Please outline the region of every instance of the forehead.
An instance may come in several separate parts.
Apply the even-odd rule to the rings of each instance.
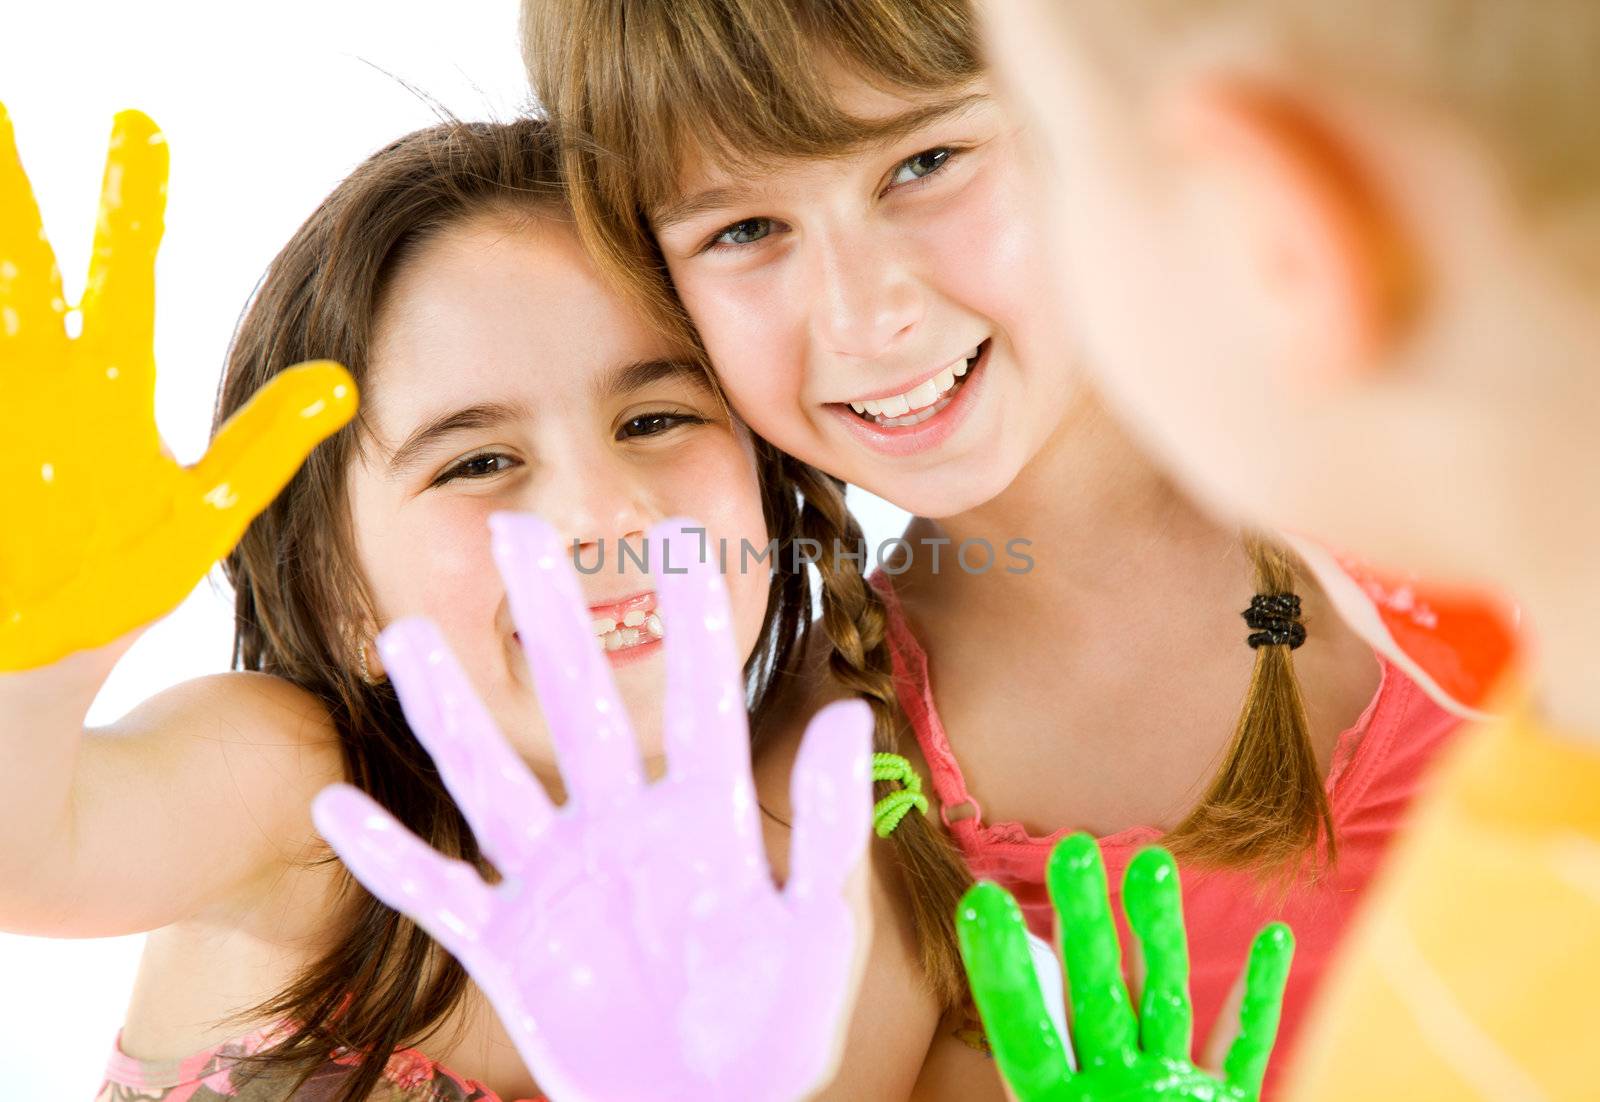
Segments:
[[[744,148],[738,140],[711,137],[683,142],[675,186],[659,201],[651,204],[652,219],[698,191],[758,178],[818,173],[861,156],[871,155],[901,139],[938,122],[996,108],[985,76],[931,91],[898,88],[880,80],[872,80],[835,60],[819,60],[819,65],[833,70],[831,101],[838,120],[822,137],[813,136],[804,146],[784,144],[782,137],[767,137],[758,148]]]
[[[407,410],[455,401],[465,404],[493,400],[536,402],[542,407],[572,402],[588,392],[592,382],[622,363],[670,356],[671,346],[594,268],[571,227],[550,216],[521,219],[479,219],[445,231],[407,260],[393,275],[376,318],[367,406],[383,421]]]

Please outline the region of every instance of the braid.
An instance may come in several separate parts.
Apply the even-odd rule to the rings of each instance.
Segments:
[[[905,721],[897,698],[887,637],[887,612],[880,597],[868,582],[856,560],[832,553],[838,544],[858,551],[865,545],[861,529],[846,507],[842,482],[795,460],[787,459],[785,474],[802,492],[799,533],[823,547],[818,566],[822,581],[822,615],[831,645],[829,669],[838,682],[869,703],[874,713],[874,750],[896,753]],[[907,815],[892,834],[898,865],[912,901],[913,918],[927,981],[946,1009],[958,1006],[966,999],[966,985],[953,920],[962,894],[973,881],[952,844],[921,815]],[[880,782],[875,794],[881,798],[889,793],[888,782]]]
[[[1218,866],[1253,869],[1263,873],[1298,872],[1323,840],[1327,864],[1335,858],[1335,842],[1332,815],[1312,746],[1303,698],[1294,669],[1291,645],[1260,645],[1256,650],[1256,664],[1243,709],[1225,759],[1202,803],[1162,843],[1181,858]],[[1246,548],[1256,568],[1258,594],[1272,596],[1292,593],[1297,577],[1287,551],[1256,536],[1247,536]]]
[[[798,565],[783,537],[799,531],[801,506],[794,487],[785,481],[783,469],[786,457],[758,436],[754,442],[761,479],[762,500],[767,532],[780,534],[780,544],[774,557],[765,617],[757,645],[746,666],[752,752],[758,754],[770,736],[771,722],[792,684],[796,661],[806,653],[811,623],[811,588],[809,574],[802,563]]]

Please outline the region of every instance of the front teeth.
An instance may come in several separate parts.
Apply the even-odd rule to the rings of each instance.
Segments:
[[[930,379],[909,391],[883,399],[849,403],[855,412],[866,416],[891,418],[904,416],[913,411],[923,409],[933,405],[954,386],[955,380],[966,374],[972,361],[976,358],[978,351],[975,347],[971,352]]]
[[[606,651],[614,651],[637,644],[646,634],[659,640],[663,635],[662,621],[657,613],[635,610],[627,613],[620,622],[609,618],[597,618],[591,621],[592,628]]]

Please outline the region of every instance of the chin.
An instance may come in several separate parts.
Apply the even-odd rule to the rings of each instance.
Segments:
[[[654,732],[658,743],[662,712],[665,700],[665,669],[661,654],[657,654],[651,661],[637,663],[619,668],[613,667],[612,674],[636,735],[642,740],[645,734]]]
[[[986,470],[974,470],[969,466],[961,469],[959,477],[953,479],[940,476],[923,476],[897,493],[897,486],[884,486],[884,492],[869,486],[862,487],[917,516],[938,520],[962,514],[981,507],[1002,494],[1016,479],[1018,472],[1013,466],[1002,468],[991,459]],[[962,463],[953,462],[944,466],[962,468]]]

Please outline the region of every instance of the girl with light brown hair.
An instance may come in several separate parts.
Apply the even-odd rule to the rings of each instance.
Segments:
[[[1053,274],[1020,125],[993,97],[964,0],[526,0],[525,58],[557,133],[579,229],[611,274],[676,339],[701,342],[731,404],[761,436],[803,461],[915,513],[902,552],[869,579],[857,557],[823,553],[824,611],[834,675],[875,702],[880,746],[912,756],[933,782],[933,813],[893,836],[921,947],[930,1006],[948,1017],[928,1048],[925,1089],[963,1099],[998,1090],[991,1070],[950,1038],[979,1039],[968,1026],[950,919],[965,875],[994,878],[1016,893],[1037,933],[1050,934],[1042,871],[1050,843],[1072,829],[1097,833],[1114,884],[1135,849],[1158,838],[1183,860],[1199,1037],[1218,1019],[1251,934],[1268,919],[1293,925],[1300,947],[1285,1006],[1284,1047],[1427,762],[1458,724],[1342,624],[1315,583],[1270,539],[1219,522],[1165,476],[1105,411],[1075,360],[1077,333],[1044,291]],[[853,530],[826,531],[838,519],[811,514],[810,531],[856,548]],[[936,833],[954,842],[962,867],[950,869]]]

